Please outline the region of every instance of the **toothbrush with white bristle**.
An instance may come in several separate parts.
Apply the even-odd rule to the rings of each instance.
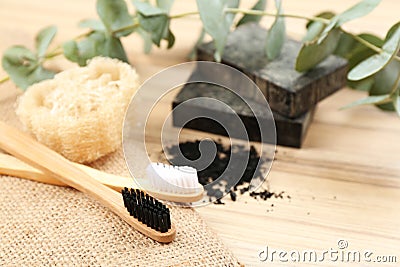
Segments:
[[[181,195],[185,195],[202,194],[203,190],[202,186],[199,183],[196,169],[188,166],[175,166],[158,163],[152,163],[148,165],[146,170],[147,174],[147,178],[149,179],[152,190],[158,190],[161,192],[177,194]]]

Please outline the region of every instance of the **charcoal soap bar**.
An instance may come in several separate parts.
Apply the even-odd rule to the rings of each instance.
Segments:
[[[213,114],[219,113],[219,117],[223,117],[235,124],[235,119],[231,113],[226,109],[207,100],[206,98],[216,99],[229,105],[242,121],[246,129],[250,141],[260,141],[260,134],[257,119],[242,100],[230,91],[217,85],[205,83],[188,83],[182,88],[173,101],[173,125],[176,127],[187,128],[227,136],[228,134],[224,127],[215,121],[207,118],[207,113],[211,118]],[[314,107],[312,109],[299,117],[295,119],[290,119],[273,112],[276,128],[276,141],[278,145],[294,147],[300,148],[312,119],[314,112]],[[255,111],[259,119],[264,119],[268,120],[271,117],[265,107],[259,104],[259,109]],[[183,105],[179,108],[175,108],[187,100],[200,98],[202,100]],[[272,140],[266,140],[267,143]],[[257,108],[257,104],[253,105]]]
[[[312,109],[318,102],[344,86],[346,82],[347,61],[341,58],[334,56],[330,56],[313,69],[304,73],[297,72],[294,68],[297,55],[301,47],[301,43],[290,39],[286,40],[279,57],[273,61],[269,61],[266,56],[264,46],[268,31],[256,24],[246,24],[237,28],[234,32],[229,35],[222,59],[222,63],[229,65],[241,71],[250,77],[256,84],[264,94],[272,110],[288,118],[297,118]],[[213,61],[214,47],[213,43],[205,43],[197,47],[197,59],[204,61]]]

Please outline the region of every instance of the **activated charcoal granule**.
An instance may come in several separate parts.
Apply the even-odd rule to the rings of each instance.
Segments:
[[[243,157],[244,160],[249,157],[247,164],[246,169],[236,185],[232,189],[224,187],[221,184],[207,189],[207,193],[209,201],[215,204],[225,204],[218,199],[223,196],[224,192],[229,193],[232,201],[236,201],[238,196],[237,191],[241,195],[249,191],[249,185],[253,177],[263,180],[260,170],[256,170],[258,163],[261,166],[271,159],[261,159],[257,151],[254,146],[250,146],[250,150],[246,150],[245,146],[239,145],[225,146],[221,144],[221,140],[214,141],[208,140],[199,141],[201,140],[183,142],[178,145],[171,146],[167,148],[168,159],[172,165],[183,165],[186,160],[194,161],[200,158],[201,154],[200,149],[199,151],[200,142],[210,142],[204,145],[212,145],[214,142],[216,149],[216,156],[208,167],[198,172],[199,181],[203,186],[218,179],[224,172],[229,163],[231,152],[237,154],[234,156]],[[270,197],[281,198],[284,192],[278,194],[265,189],[259,192],[251,192],[250,196],[256,199],[267,201]],[[199,169],[194,163],[193,168]]]
[[[246,150],[244,145],[222,146],[220,139],[216,142],[209,140],[204,140],[201,142],[209,142],[215,144],[217,152],[215,158],[208,167],[198,172],[199,181],[203,186],[217,179],[222,175],[229,163],[231,152],[236,153],[237,158],[243,157],[244,161],[249,156],[246,169],[244,172],[237,185],[241,185],[245,182],[250,183],[253,177],[263,179],[260,170],[256,170],[258,164],[260,161],[261,166],[268,161],[261,159],[257,151],[254,146],[250,146],[250,151]],[[182,155],[188,160],[194,161],[200,158],[201,154],[199,149],[200,139],[193,142],[189,141],[181,143],[177,146],[172,146],[167,149],[169,162],[174,165],[181,165],[186,160],[182,158]],[[192,167],[199,169],[195,164]],[[178,153],[180,149],[181,153]]]

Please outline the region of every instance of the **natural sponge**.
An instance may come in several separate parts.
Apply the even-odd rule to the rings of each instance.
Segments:
[[[73,161],[82,163],[94,161],[100,157],[116,150],[121,145],[123,117],[131,98],[139,86],[138,76],[136,72],[131,66],[116,59],[98,57],[92,59],[86,67],[78,67],[64,71],[56,75],[53,79],[34,84],[21,96],[18,102],[16,113],[25,127],[42,143]]]

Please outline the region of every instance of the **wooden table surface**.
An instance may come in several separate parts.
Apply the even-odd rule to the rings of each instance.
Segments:
[[[371,106],[360,107],[343,111],[337,110],[342,106],[365,95],[348,89],[343,89],[320,103],[302,149],[279,147],[268,179],[271,191],[285,191],[291,198],[258,201],[246,195],[240,196],[235,203],[226,198],[225,205],[211,205],[197,210],[242,263],[251,266],[269,264],[258,260],[258,252],[267,246],[270,250],[303,251],[307,249],[322,251],[331,249],[338,250],[338,240],[342,239],[348,242],[348,250],[364,252],[368,250],[374,253],[371,259],[378,255],[397,256],[397,263],[385,263],[389,266],[398,266],[400,258],[400,120],[395,114],[383,112]],[[0,0],[0,55],[8,47],[14,44],[24,44],[32,48],[35,33],[42,27],[53,24],[60,28],[55,43],[60,43],[84,32],[75,25],[81,18],[95,18],[95,1],[54,1]],[[130,61],[137,69],[143,80],[166,67],[186,61],[186,56],[194,43],[201,26],[197,18],[174,20],[171,26],[177,37],[176,45],[172,50],[156,49],[149,55],[142,54],[142,41],[136,37],[124,38]],[[395,0],[384,0],[369,16],[347,23],[346,28],[355,32],[368,31],[383,37],[390,26],[398,20],[399,3]],[[302,0],[284,0],[284,8],[287,13],[301,13],[309,16],[327,9],[341,11],[358,1],[350,0],[322,1]],[[304,32],[304,21],[289,19],[287,23],[289,35],[300,37]],[[195,1],[178,0],[173,9],[173,13],[195,10]],[[57,59],[50,65],[61,70],[74,65],[62,59]],[[0,86],[0,95],[16,89],[10,81]],[[326,259],[320,266],[343,266],[347,264]],[[265,18],[263,25],[268,26],[271,20]],[[244,6],[250,6],[252,1],[244,1]],[[275,264],[284,264],[277,260],[275,255]],[[1,69],[0,76],[5,74]],[[357,263],[353,266],[367,263]]]

